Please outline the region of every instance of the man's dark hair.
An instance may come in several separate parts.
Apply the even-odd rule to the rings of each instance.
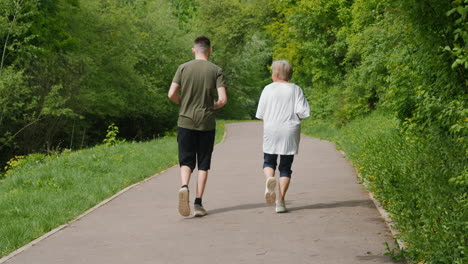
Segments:
[[[194,44],[195,49],[199,50],[200,51],[205,52],[210,49],[211,45],[210,39],[208,37],[204,36],[200,36],[195,39]]]

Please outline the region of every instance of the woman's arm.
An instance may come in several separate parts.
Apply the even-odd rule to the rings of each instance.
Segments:
[[[297,85],[296,100],[295,109],[295,113],[298,117],[301,120],[310,116],[310,107],[308,102],[303,93],[302,89],[298,86]]]
[[[263,120],[264,115],[265,111],[265,98],[264,91],[262,91],[259,101],[256,114],[255,117],[261,120]]]

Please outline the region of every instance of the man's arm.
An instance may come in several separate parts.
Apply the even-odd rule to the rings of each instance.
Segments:
[[[217,90],[218,95],[218,99],[214,104],[214,109],[218,109],[223,107],[227,102],[227,96],[225,87],[218,87]]]
[[[180,97],[178,93],[179,88],[180,90],[180,85],[178,83],[172,82],[168,94],[168,98],[172,101],[177,104],[180,104]]]

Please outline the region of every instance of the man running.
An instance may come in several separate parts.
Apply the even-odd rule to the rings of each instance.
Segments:
[[[211,157],[214,145],[216,124],[214,110],[223,107],[227,102],[226,86],[222,69],[216,65],[208,61],[209,57],[212,52],[210,39],[205,36],[201,36],[196,38],[192,49],[195,59],[180,65],[174,77],[167,96],[176,104],[180,104],[177,135],[181,181],[182,185],[179,191],[179,203],[178,207],[179,213],[183,216],[190,216],[189,194],[189,190],[188,186],[192,172],[198,165],[198,173],[196,194],[196,198],[194,204],[194,216],[202,216],[206,215],[206,211],[202,205],[202,199],[211,163]],[[217,94],[217,101],[215,97]]]

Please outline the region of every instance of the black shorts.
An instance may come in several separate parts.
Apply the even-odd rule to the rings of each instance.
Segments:
[[[211,158],[213,150],[215,138],[215,130],[206,131],[202,131],[194,130],[178,127],[178,132],[177,136],[179,156],[179,162],[180,166],[187,166],[194,170],[196,165],[198,165],[198,170],[202,170],[206,171],[210,169],[211,162]]]
[[[287,177],[291,178],[292,172],[291,168],[294,159],[294,155],[280,155],[280,164],[278,168],[280,172],[280,177]],[[271,169],[276,170],[278,154],[270,154],[264,153],[264,161],[263,168],[268,167],[273,168]]]

